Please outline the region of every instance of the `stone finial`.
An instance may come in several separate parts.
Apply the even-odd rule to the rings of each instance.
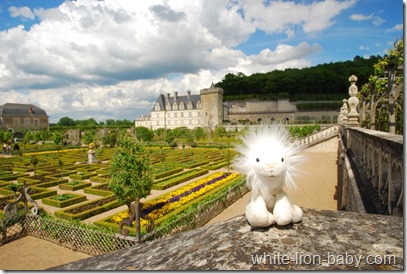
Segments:
[[[348,110],[347,99],[343,99],[343,105],[340,109],[340,111],[338,119],[338,123],[341,125],[347,125],[348,123]]]
[[[357,108],[359,103],[359,99],[356,96],[358,92],[358,87],[356,86],[357,76],[353,75],[349,77],[349,81],[351,84],[349,88],[349,93],[350,99],[349,97],[348,103],[350,110],[348,114],[348,125],[352,127],[358,127],[360,126],[359,121],[359,113],[357,112]]]

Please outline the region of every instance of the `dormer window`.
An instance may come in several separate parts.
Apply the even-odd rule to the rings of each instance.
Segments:
[[[185,106],[183,102],[181,102],[179,106],[180,111],[181,110],[185,109]]]
[[[193,105],[191,101],[189,101],[187,107],[189,109],[193,109]]]
[[[173,110],[178,110],[178,105],[179,104],[175,103],[173,105]]]
[[[199,99],[197,102],[197,109],[201,109],[201,103]]]
[[[157,111],[161,110],[160,105],[159,103],[156,103],[155,108],[156,112]]]

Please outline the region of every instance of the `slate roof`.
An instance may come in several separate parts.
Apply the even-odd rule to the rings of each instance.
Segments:
[[[187,109],[188,103],[192,101],[193,108],[191,109],[196,109],[197,105],[197,102],[201,100],[201,95],[197,94],[183,95],[175,97],[176,96],[170,96],[169,100],[167,96],[168,95],[160,94],[152,108],[152,111],[155,111],[155,107],[157,103],[160,105],[160,109],[161,111],[165,110],[168,104],[169,104],[173,105],[176,100],[179,106],[181,102],[184,103],[185,109]]]
[[[42,116],[48,116],[46,112],[42,109],[34,105],[30,104],[5,103],[7,104],[1,105],[0,106],[0,116],[27,116],[31,115]],[[30,112],[31,109],[31,114]]]

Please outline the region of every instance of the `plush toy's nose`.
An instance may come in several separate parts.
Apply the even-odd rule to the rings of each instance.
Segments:
[[[274,169],[276,167],[276,163],[268,163],[267,166],[269,169]]]

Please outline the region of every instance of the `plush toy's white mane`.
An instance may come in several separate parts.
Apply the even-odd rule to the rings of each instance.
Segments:
[[[235,159],[233,165],[237,171],[247,176],[247,183],[250,188],[257,188],[253,185],[253,181],[257,183],[262,182],[267,183],[268,179],[261,178],[257,166],[260,161],[268,163],[275,163],[279,166],[276,168],[278,174],[277,178],[271,179],[274,184],[283,184],[279,187],[286,185],[290,187],[295,187],[293,178],[299,170],[297,168],[298,164],[302,162],[305,158],[298,154],[302,151],[302,147],[296,142],[291,141],[290,133],[281,125],[270,126],[263,125],[249,131],[246,135],[242,137],[242,144],[235,146],[239,154]]]

